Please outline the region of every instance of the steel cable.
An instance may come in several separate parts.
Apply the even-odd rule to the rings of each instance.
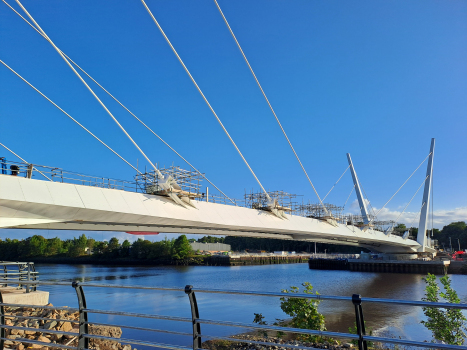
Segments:
[[[240,51],[252,74],[266,101],[275,118],[283,133],[287,141],[295,156],[307,178],[310,184],[325,212],[328,214],[328,212],[323,203],[323,202],[317,192],[299,157],[294,148],[276,114],[263,89],[252,68],[238,41],[231,28],[217,1],[218,0],[214,0],[215,3],[224,21],[230,32]]]
[[[225,133],[235,148],[250,171],[265,194],[270,201],[271,198],[264,188],[256,175],[249,164],[228,132],[218,116],[200,88],[193,77],[180,57],[160,25],[151,11],[147,5],[144,0],[140,0],[153,20],[163,36],[169,45],[186,72],[195,86],[205,102],[215,117]]]
[[[138,145],[118,121],[90,87],[72,65],[57,46],[53,42],[47,35],[43,29],[39,25],[24,7],[19,0],[15,0],[22,9],[31,20],[37,28],[44,36],[62,58],[77,76],[104,109],[129,139],[151,165],[155,171],[160,177],[164,178],[163,174],[156,167]]]

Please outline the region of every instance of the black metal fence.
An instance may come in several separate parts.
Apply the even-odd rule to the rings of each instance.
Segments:
[[[21,289],[24,287],[27,293],[37,290],[35,284],[22,283],[25,282],[31,282],[37,281],[38,277],[38,272],[35,271],[35,267],[33,262],[12,262],[0,261],[0,287],[8,287],[8,285],[14,285]]]
[[[75,282],[71,283],[55,282],[35,282],[31,281],[22,283],[32,285],[70,286],[75,289],[78,303],[78,308],[12,304],[4,303],[0,289],[0,346],[3,350],[4,341],[8,340],[5,333],[6,329],[12,329],[77,336],[79,341],[76,347],[66,345],[42,342],[34,340],[15,337],[14,341],[23,343],[40,345],[48,347],[77,350],[88,350],[90,339],[113,341],[126,344],[147,346],[155,348],[170,349],[202,349],[202,339],[219,339],[242,343],[298,349],[313,349],[309,347],[299,345],[279,344],[270,342],[249,340],[205,334],[201,332],[202,324],[218,325],[267,331],[276,331],[300,334],[353,340],[357,341],[359,350],[368,350],[368,342],[379,342],[388,344],[427,348],[462,350],[466,350],[467,347],[452,345],[371,336],[366,334],[363,308],[363,304],[372,303],[382,303],[390,305],[400,305],[424,307],[467,309],[467,304],[436,303],[419,301],[365,298],[355,294],[350,297],[301,294],[290,294],[266,292],[240,291],[209,289],[199,289],[189,285],[184,288],[173,288],[134,286],[109,285]],[[203,293],[251,296],[299,298],[324,300],[347,301],[354,305],[357,334],[303,329],[277,326],[215,320],[201,318],[196,299],[196,294]],[[191,318],[168,316],[152,314],[143,314],[87,308],[84,287],[89,288],[117,288],[177,292],[184,292],[189,299],[191,310]],[[5,318],[32,318],[40,320],[52,320],[44,317],[5,315],[5,306],[14,308],[21,307],[58,310],[77,311],[80,318],[76,321],[65,319],[53,319],[54,321],[79,323],[79,333],[6,325]],[[192,337],[193,342],[190,347],[137,340],[89,334],[89,324],[171,334]],[[185,322],[192,323],[192,333],[188,333],[159,329],[123,325],[89,322],[87,317],[91,314],[104,314],[117,316]]]

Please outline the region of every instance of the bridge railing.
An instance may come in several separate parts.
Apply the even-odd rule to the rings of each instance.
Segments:
[[[81,174],[57,168],[46,166],[21,162],[7,161],[4,157],[0,157],[0,173],[4,175],[43,179],[47,176],[51,181],[56,182],[67,183],[95,187],[123,190],[133,192],[146,193],[146,183],[140,180],[132,181],[122,180]],[[195,198],[199,201],[205,201],[222,204],[242,206],[245,204],[243,200],[233,199],[233,203],[226,197],[221,195],[211,194],[207,196],[203,193],[203,197]],[[142,177],[140,175],[137,179]]]
[[[289,333],[346,339],[357,341],[359,350],[368,350],[368,342],[378,342],[400,346],[461,350],[467,350],[465,346],[413,341],[406,339],[399,339],[371,336],[366,334],[363,310],[363,304],[380,303],[391,305],[398,305],[454,309],[467,309],[467,304],[436,303],[419,301],[383,299],[373,298],[363,298],[359,295],[355,294],[350,297],[303,294],[289,294],[269,292],[241,291],[193,288],[190,284],[183,288],[172,288],[137,286],[109,285],[73,282],[40,282],[41,285],[53,285],[69,286],[75,289],[79,308],[43,306],[36,306],[5,303],[0,297],[0,349],[4,347],[4,342],[8,340],[28,344],[67,349],[80,350],[89,349],[91,339],[110,341],[126,344],[168,349],[202,349],[202,339],[231,341],[237,343],[246,343],[264,346],[272,346],[276,348],[313,349],[307,346],[301,345],[280,344],[271,342],[220,336],[201,332],[202,325],[219,325],[242,329],[252,329],[260,331],[277,331]],[[233,295],[249,297],[299,298],[350,302],[354,306],[357,334],[303,329],[287,327],[226,321],[201,318],[196,296],[203,293],[226,295],[227,300]],[[178,293],[185,293],[189,301],[191,312],[191,318],[151,314],[142,314],[109,310],[91,309],[87,307],[85,290],[89,288],[122,289],[159,291]],[[90,334],[90,324],[95,325],[125,328],[140,331],[171,334],[178,336],[189,336],[192,340],[192,344],[185,346],[160,343],[153,341],[149,341],[119,338]],[[191,323],[191,333],[168,330],[125,325],[90,322],[87,316],[96,314],[144,319],[150,319]],[[6,329],[12,330],[41,332],[47,334],[58,334],[77,337],[77,346],[73,346],[41,341],[15,337],[13,340],[6,337]],[[6,314],[5,308],[14,308],[21,307],[78,312],[79,317],[78,321],[67,319],[52,319],[41,317],[24,316],[24,312],[18,315]],[[79,324],[76,332],[17,326],[12,325],[11,319],[27,319],[52,320],[56,322],[69,322]],[[11,320],[7,325],[6,318]]]
[[[45,176],[54,182],[58,182],[89,186],[123,190],[136,192],[140,190],[135,182],[108,178],[81,174],[65,170],[58,168],[41,165],[9,161],[4,158],[0,158],[0,170],[3,175],[9,175],[30,178],[34,178],[45,179]]]
[[[35,271],[34,262],[14,262],[0,261],[0,287],[7,287],[12,285],[17,286],[18,289],[25,289],[26,293],[36,290],[36,284],[30,284],[25,282],[33,282],[38,281],[38,272]]]

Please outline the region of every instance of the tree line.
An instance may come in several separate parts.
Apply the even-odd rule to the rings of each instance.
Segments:
[[[112,259],[124,258],[137,259],[185,259],[193,254],[191,247],[185,235],[181,235],[175,239],[167,239],[157,242],[151,242],[140,238],[131,244],[127,239],[121,243],[115,236],[108,241],[98,241],[83,234],[77,238],[62,240],[58,237],[49,239],[39,235],[35,235],[22,240],[8,238],[4,240],[0,240],[0,252],[1,260],[18,261],[16,260],[38,257],[68,257],[75,258],[87,255],[92,251],[93,258]]]
[[[77,238],[62,240],[58,237],[47,239],[39,235],[35,235],[22,240],[8,238],[0,241],[0,260],[14,261],[36,257],[78,257],[87,255],[90,249],[93,257],[107,259],[125,258],[150,260],[159,259],[185,259],[194,254],[188,241],[195,241],[194,239],[188,240],[184,234],[175,239],[166,239],[156,242],[140,239],[132,243],[127,240],[120,242],[115,236],[108,241],[98,241],[83,234]],[[314,242],[283,240],[267,238],[233,237],[234,236],[220,237],[204,236],[196,241],[203,243],[223,243],[231,245],[232,251],[258,250],[271,251],[279,251],[314,252]],[[460,221],[444,226],[442,230],[433,229],[433,239],[437,239],[440,248],[450,248],[452,243],[453,250],[463,249],[467,249],[467,223]],[[359,253],[363,248],[358,247],[317,243],[317,252]],[[403,225],[398,225],[395,230],[402,232],[408,229]],[[416,237],[418,229],[410,228],[411,235]]]
[[[434,240],[438,240],[438,248],[445,250],[452,250],[454,251],[467,249],[467,227],[466,222],[462,221],[454,222],[444,226],[442,230],[435,228],[433,230],[429,229],[427,231],[428,236]],[[418,228],[413,228],[407,229],[404,224],[400,224],[394,228],[396,231],[402,234],[404,231],[409,230],[410,232],[410,236],[412,236],[416,239],[418,232]]]

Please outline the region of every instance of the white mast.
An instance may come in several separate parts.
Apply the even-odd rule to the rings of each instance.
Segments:
[[[347,153],[347,156],[352,176],[356,193],[364,223],[367,226],[370,222],[368,212],[365,201],[362,194],[360,185],[349,153]]]
[[[417,241],[421,246],[419,249],[420,252],[425,252],[426,244],[426,234],[428,223],[429,208],[430,204],[429,202],[431,190],[432,181],[433,165],[434,149],[435,145],[435,140],[436,139],[432,138],[431,143],[430,152],[428,161],[425,185],[419,224],[417,239]]]

